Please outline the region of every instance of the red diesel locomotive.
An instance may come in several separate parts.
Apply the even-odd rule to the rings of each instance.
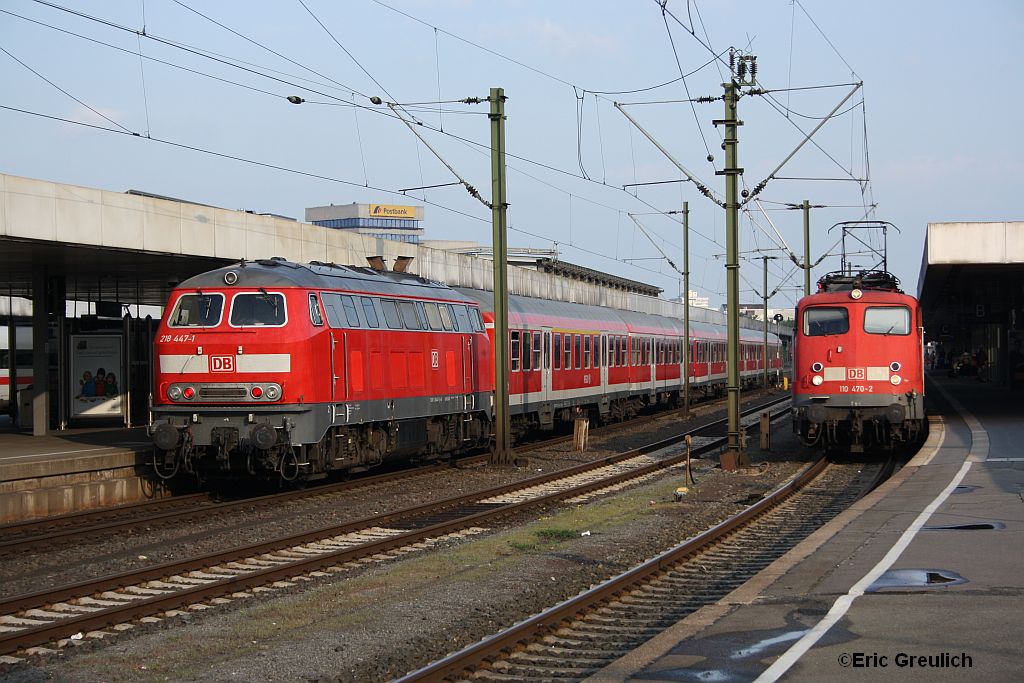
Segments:
[[[301,264],[271,259],[223,267],[183,282],[172,293],[155,342],[156,373],[152,433],[157,470],[165,477],[180,471],[206,478],[318,479],[334,471],[362,471],[393,458],[435,458],[489,445],[492,435],[494,384],[492,293],[453,288],[406,273],[321,263]],[[622,419],[651,403],[677,403],[682,392],[682,322],[669,318],[584,305],[510,296],[510,409],[514,430],[549,429],[582,413],[598,419]],[[691,324],[692,386],[701,393],[716,393],[725,382],[725,333],[720,326],[696,323]],[[741,374],[747,384],[762,379],[762,344],[758,334],[744,329]],[[774,375],[781,372],[781,345],[773,334],[768,359]]]
[[[858,453],[873,450],[888,450],[899,444],[913,442],[923,434],[924,422],[923,329],[918,301],[900,290],[898,279],[886,272],[872,271],[852,275],[832,272],[818,282],[819,291],[798,301],[793,360],[793,429],[805,444]]]

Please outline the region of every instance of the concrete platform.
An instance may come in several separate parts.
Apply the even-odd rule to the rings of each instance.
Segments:
[[[0,523],[4,523],[114,505],[167,495],[160,482],[153,477],[149,465],[151,446],[145,427],[130,429],[117,428],[103,429],[94,428],[69,430],[42,437],[33,437],[31,433],[12,430],[0,430]]]
[[[932,434],[919,454],[891,480],[717,604],[706,607],[588,679],[591,683],[619,681],[878,681],[1024,681],[1024,392],[1012,392],[970,379],[935,377],[929,383]],[[937,530],[930,526],[991,523],[1003,528],[988,530]],[[961,577],[965,580],[915,585],[906,582],[908,571],[925,580]]]

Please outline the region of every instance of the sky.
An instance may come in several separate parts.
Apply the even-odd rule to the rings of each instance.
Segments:
[[[799,298],[804,280],[789,254],[804,258],[802,213],[787,206],[811,201],[813,279],[840,267],[840,222],[869,218],[896,225],[886,232],[888,267],[915,294],[928,222],[1023,220],[1018,199],[1024,147],[1017,118],[1024,94],[1016,44],[1024,29],[1024,4],[1014,0],[967,3],[946,1],[708,0],[629,1],[471,0],[285,0],[273,3],[183,0],[5,0],[0,9],[0,172],[117,191],[133,189],[229,208],[303,218],[304,207],[359,202],[426,205],[424,239],[491,241],[491,211],[459,185],[399,191],[458,182],[448,167],[491,199],[488,105],[458,102],[505,88],[510,246],[556,249],[560,259],[661,287],[670,298],[681,292],[682,232],[678,210],[689,202],[691,288],[717,305],[725,301],[725,211],[686,181],[676,162],[720,199],[724,197],[722,133],[711,121],[723,118],[722,92],[731,48],[757,57],[757,86],[769,93],[746,95],[739,102],[739,162],[748,191],[770,179],[740,215],[741,302],[758,302],[763,294],[762,256],[769,256],[771,307],[788,308]],[[878,260],[848,241],[851,264],[872,268]],[[855,233],[874,248],[882,245],[880,231]],[[777,170],[820,123],[820,130]],[[626,111],[664,152],[621,112]]]

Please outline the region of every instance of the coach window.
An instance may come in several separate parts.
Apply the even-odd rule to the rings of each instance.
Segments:
[[[258,293],[246,293],[238,294],[233,298],[229,323],[233,327],[254,326],[283,326],[286,322],[286,311],[284,295],[277,293],[269,293],[262,291]]]
[[[185,294],[178,299],[173,313],[168,322],[169,327],[215,327],[220,323],[224,300],[223,294]]]
[[[523,372],[531,370],[531,346],[533,333],[525,330],[522,334],[522,368]]]
[[[510,335],[511,337],[510,351],[511,355],[511,364],[510,371],[518,371],[520,366],[520,331],[511,331]]]
[[[608,338],[608,348],[607,363],[608,367],[615,367],[617,362],[617,336],[612,336]]]
[[[580,369],[582,366],[582,350],[581,335],[575,334],[577,335],[573,335],[574,359],[574,365],[575,369]]]
[[[313,325],[318,326],[323,326],[324,321],[316,294],[309,294],[308,300],[309,304],[310,318]]]
[[[543,332],[543,347],[544,369],[550,369],[551,365],[551,332]]]
[[[849,317],[847,308],[837,307],[809,307],[804,310],[803,319],[803,331],[806,336],[827,336],[847,333],[849,329]]]
[[[553,345],[554,369],[559,370],[562,368],[562,337],[561,333],[554,333]]]
[[[424,305],[426,314],[427,322],[431,330],[439,331],[443,329],[443,326],[438,304],[433,302],[426,302]]]
[[[593,354],[593,368],[601,368],[601,356],[599,348],[600,348],[600,336],[595,335],[592,342]]]
[[[535,332],[533,336],[532,350],[533,360],[532,366],[534,370],[541,370],[541,348],[542,340],[541,342],[542,332]]]
[[[379,320],[372,300],[367,297],[360,297],[360,300],[364,315],[369,328],[379,328]]]
[[[869,307],[865,310],[864,323],[864,331],[870,334],[893,335],[910,335],[910,309],[900,306],[898,307]]]
[[[591,368],[591,339],[590,335],[585,335],[583,339],[583,368]]]
[[[341,301],[346,318],[349,327],[356,328],[361,327],[361,325],[355,303],[352,296],[346,295],[341,295]]]
[[[444,331],[455,331],[454,317],[449,304],[442,304],[438,306]]]
[[[381,302],[383,312],[386,324],[391,329],[402,329],[403,327],[402,323],[395,300],[389,299],[384,299]]]

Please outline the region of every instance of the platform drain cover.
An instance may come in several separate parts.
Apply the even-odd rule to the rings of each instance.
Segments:
[[[975,530],[1001,530],[1005,529],[1005,524],[1001,522],[978,522],[972,523],[926,526],[922,530],[966,530],[970,531]]]
[[[866,591],[870,593],[889,588],[928,588],[954,585],[966,583],[967,579],[955,572],[949,570],[935,569],[898,569],[887,571],[874,582]]]

